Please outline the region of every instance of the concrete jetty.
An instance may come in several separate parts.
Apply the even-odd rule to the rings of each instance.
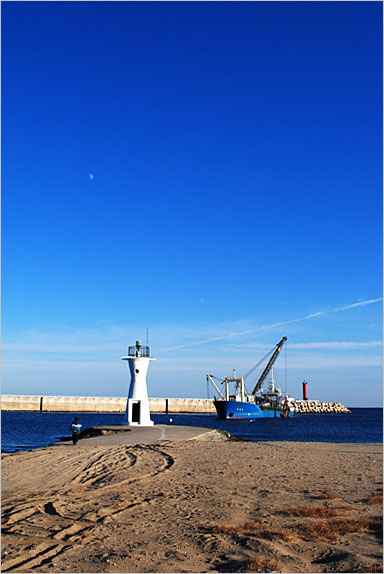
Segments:
[[[228,431],[202,427],[191,427],[176,425],[134,426],[120,425],[105,425],[103,426],[97,426],[86,429],[80,434],[80,439],[87,439],[83,444],[106,445],[129,444],[142,444],[158,442],[164,440],[170,440],[174,441],[185,440],[223,441],[236,440],[240,440],[233,437]],[[60,439],[65,442],[71,440],[70,436]]]

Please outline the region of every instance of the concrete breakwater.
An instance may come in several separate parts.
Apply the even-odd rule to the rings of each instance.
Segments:
[[[1,395],[1,411],[30,411],[53,412],[88,412],[121,413],[125,412],[127,401],[126,397],[93,397],[71,396],[47,396],[25,395]],[[217,413],[212,399],[180,398],[149,398],[149,406],[151,413]],[[297,414],[350,413],[348,409],[340,403],[321,402],[313,400],[299,400],[291,399],[290,402]]]
[[[71,396],[47,396],[25,395],[2,395],[1,400],[1,410],[6,411],[30,411],[53,412],[88,412],[121,413],[125,412],[127,402],[127,398],[119,397],[93,397]],[[212,400],[208,399],[178,398],[149,398],[149,408],[152,413],[215,413],[216,411]]]

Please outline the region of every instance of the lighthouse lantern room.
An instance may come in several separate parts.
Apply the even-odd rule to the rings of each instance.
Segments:
[[[150,360],[156,360],[150,356],[150,350],[148,346],[142,346],[140,341],[136,341],[136,345],[128,347],[128,355],[120,359],[128,361],[131,377],[124,423],[130,426],[151,426],[155,423],[150,419],[149,405],[146,378]]]

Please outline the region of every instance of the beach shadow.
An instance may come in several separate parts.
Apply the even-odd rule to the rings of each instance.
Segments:
[[[248,572],[248,561],[236,559],[230,559],[226,556],[222,556],[222,560],[214,562],[214,568],[219,572],[225,573],[240,572]]]

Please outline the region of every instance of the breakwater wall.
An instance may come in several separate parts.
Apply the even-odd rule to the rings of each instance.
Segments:
[[[93,397],[71,396],[47,396],[25,395],[1,395],[1,411],[31,411],[54,412],[88,412],[121,413],[125,412],[127,399],[122,397]],[[217,413],[212,399],[180,398],[149,398],[149,406],[151,413]],[[298,414],[350,413],[349,409],[340,403],[323,402],[314,400],[302,400],[290,399],[290,403]]]
[[[127,401],[127,397],[92,397],[70,396],[46,396],[24,395],[1,395],[1,411],[31,411],[54,412],[88,412],[121,413],[125,412]],[[216,413],[212,399],[176,398],[149,398],[149,408],[152,413]]]

